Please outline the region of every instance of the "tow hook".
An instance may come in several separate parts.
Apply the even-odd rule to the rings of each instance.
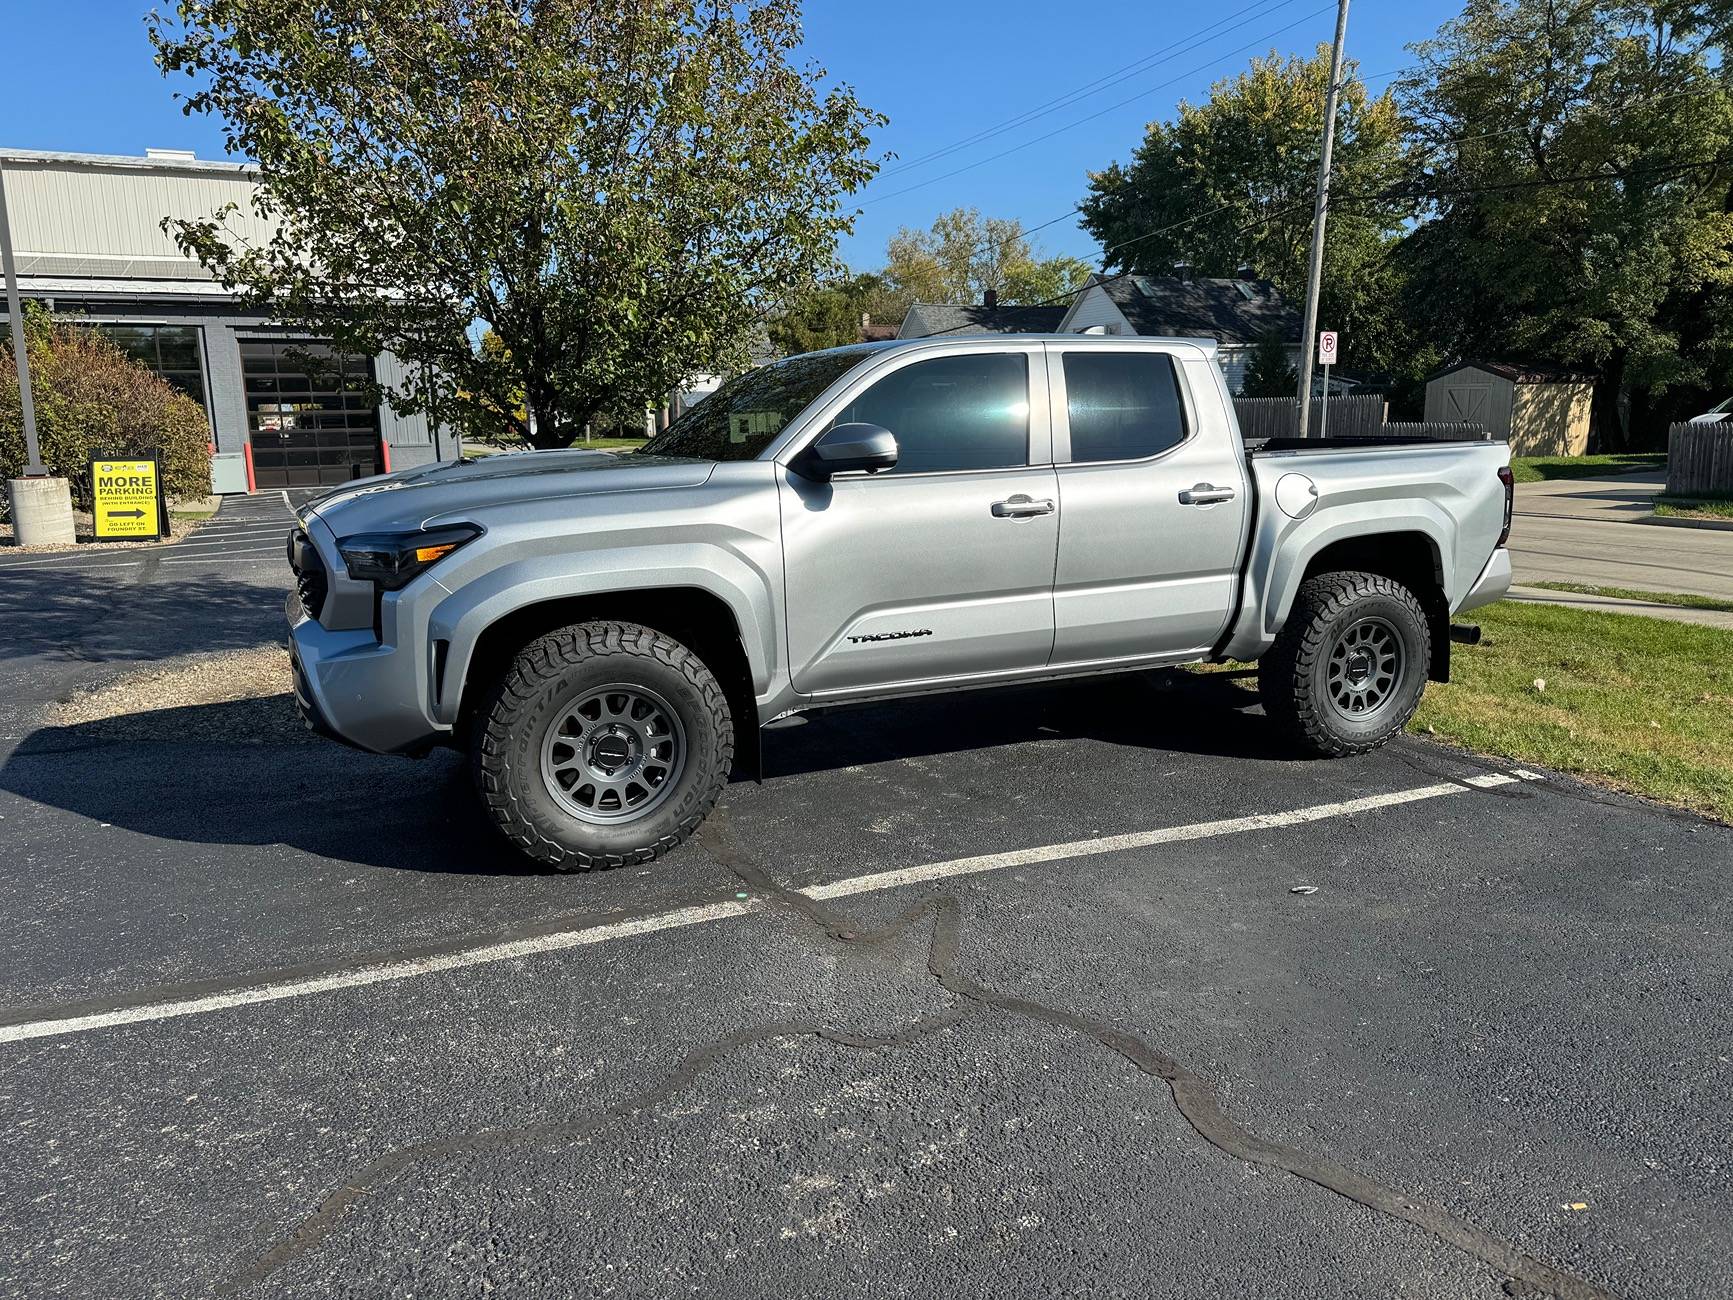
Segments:
[[[1477,625],[1452,624],[1450,628],[1450,637],[1452,641],[1466,645],[1478,645],[1482,638],[1482,629]]]

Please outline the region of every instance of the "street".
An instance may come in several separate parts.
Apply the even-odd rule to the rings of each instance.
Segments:
[[[170,548],[0,559],[0,893],[7,932],[0,946],[1,1292],[17,1296],[651,1295],[786,1296],[1711,1296],[1733,1292],[1733,1131],[1732,831],[1697,818],[1409,738],[1350,761],[1298,762],[1273,749],[1254,696],[1221,677],[1158,673],[842,710],[770,730],[764,783],[736,780],[698,838],[653,867],[571,876],[532,871],[482,825],[455,754],[414,761],[361,755],[302,732],[285,694],[193,690],[200,665],[239,663],[282,640],[284,497],[260,494]],[[1519,564],[1560,543],[1519,514]],[[1667,545],[1728,535],[1630,528]]]
[[[1517,584],[1556,581],[1733,599],[1733,531],[1637,523],[1653,511],[1653,497],[1665,487],[1664,471],[1589,479],[1566,479],[1518,485],[1511,547]],[[1733,626],[1733,617],[1721,624]]]

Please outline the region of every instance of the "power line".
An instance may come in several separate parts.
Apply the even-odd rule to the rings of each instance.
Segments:
[[[861,208],[886,201],[967,172],[996,161],[1082,125],[1215,66],[1223,60],[1258,46],[1333,9],[1334,5],[1328,5],[1305,14],[1297,20],[1225,53],[1176,77],[1109,105],[1093,113],[995,154],[895,191],[862,201]]]
[[[1257,18],[1265,17],[1299,0],[1278,0],[1272,6],[1269,0],[1256,0],[1251,4],[1186,37],[1181,43],[1167,47],[1026,111],[950,144],[881,172],[881,176],[898,175],[998,135],[1087,98],[1113,85],[1118,84],[1192,49],[1215,30],[1248,15]],[[1254,15],[1252,11],[1267,5],[1271,6]]]
[[[1336,198],[1343,201],[1384,201],[1400,197],[1444,197],[1611,180],[1628,181],[1733,165],[1733,157],[1717,157],[1638,172],[1619,173],[1602,171],[1555,178],[1540,178],[1419,193],[1399,186],[1368,194],[1339,193]],[[1225,211],[1230,205],[1225,204],[1113,244],[1103,250],[1103,256],[1140,242],[1189,226]],[[1229,238],[1246,233],[1290,213],[1301,210],[1312,201],[1306,199],[1261,215],[1229,232]],[[1075,290],[1051,298],[1016,306],[1033,307],[1060,305],[1074,299],[1081,290]],[[1101,286],[1142,272],[1128,270],[1099,277],[1092,284]],[[963,324],[935,332],[933,337],[969,327]]]

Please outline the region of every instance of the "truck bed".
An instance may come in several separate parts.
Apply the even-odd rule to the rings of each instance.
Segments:
[[[1338,436],[1298,438],[1290,437],[1246,440],[1245,446],[1249,455],[1319,450],[1362,450],[1383,447],[1477,445],[1495,441],[1489,437],[1478,437],[1445,439],[1406,435],[1349,435]]]

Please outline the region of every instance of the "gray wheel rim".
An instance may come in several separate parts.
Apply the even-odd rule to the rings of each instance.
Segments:
[[[548,789],[563,809],[583,821],[606,825],[633,821],[648,815],[671,795],[685,766],[687,748],[683,727],[676,711],[656,692],[640,685],[610,684],[575,695],[559,708],[547,729],[542,748],[542,773]]]
[[[1342,716],[1357,721],[1365,720],[1389,705],[1396,695],[1403,674],[1404,650],[1400,635],[1393,624],[1381,617],[1369,616],[1351,622],[1335,640],[1329,656],[1326,692],[1332,705]]]

